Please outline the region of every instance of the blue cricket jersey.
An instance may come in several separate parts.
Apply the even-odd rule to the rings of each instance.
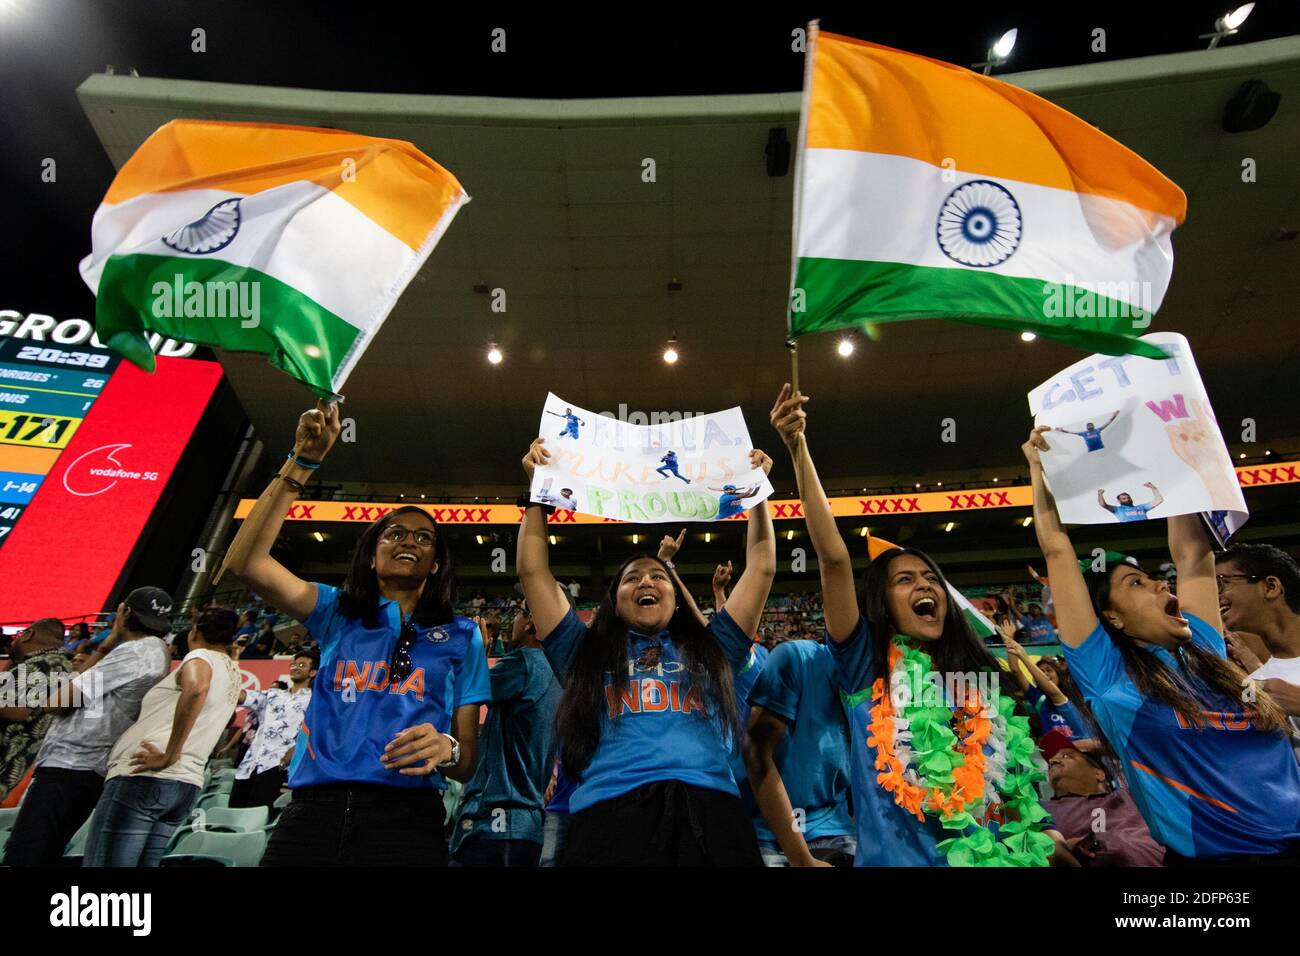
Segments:
[[[1100,450],[1104,447],[1099,430],[1085,430],[1081,435],[1085,442],[1087,451],[1090,452]]]
[[[730,765],[730,734],[721,726],[716,714],[708,713],[701,691],[693,684],[668,630],[656,636],[629,631],[628,685],[620,695],[615,691],[611,675],[606,675],[606,705],[601,716],[601,736],[591,762],[576,785],[568,805],[573,813],[656,781],[675,780],[694,786],[717,790],[739,796]],[[572,608],[542,643],[558,678],[562,682],[588,629]],[[708,626],[733,671],[738,671],[748,658],[751,642],[724,609],[714,615]]]
[[[1025,699],[1038,712],[1043,735],[1055,729],[1062,729],[1072,739],[1088,739],[1092,737],[1092,731],[1076,706],[1068,700],[1060,706],[1051,703],[1043,692],[1035,686],[1031,685],[1025,691]]]
[[[740,514],[745,510],[741,502],[741,498],[739,494],[725,493],[720,496],[719,503],[719,509],[717,517],[720,520]]]
[[[788,728],[773,757],[793,808],[804,810],[804,839],[854,834],[855,830],[849,810],[849,760],[845,726],[833,658],[825,645],[809,640],[785,641],[774,650],[749,696],[749,703],[782,717]],[[760,844],[774,848],[780,845],[761,817],[755,825]]]
[[[849,723],[849,759],[854,821],[857,829],[857,850],[854,866],[947,866],[946,857],[936,849],[936,844],[954,836],[963,835],[963,831],[943,829],[937,818],[927,814],[924,823],[896,804],[892,795],[879,786],[875,766],[875,746],[868,746],[872,686],[878,675],[874,670],[873,645],[877,637],[871,634],[865,618],[860,617],[857,626],[847,640],[837,644],[827,634],[827,645],[836,667],[836,676]],[[996,798],[985,807],[982,820],[994,837],[998,837],[1002,803]],[[1049,818],[1042,821],[1044,831],[1052,826]],[[985,755],[992,755],[992,749],[986,744]]]
[[[1046,617],[1040,618],[1026,618],[1021,622],[1028,635],[1031,643],[1055,643],[1058,639],[1057,631]]]
[[[1147,513],[1153,506],[1149,504],[1139,505],[1126,505],[1118,504],[1113,507],[1113,513],[1120,522],[1129,522],[1143,520],[1147,519]]]
[[[1096,719],[1121,758],[1130,790],[1155,840],[1184,857],[1209,858],[1241,854],[1267,855],[1281,851],[1286,842],[1300,840],[1300,768],[1283,731],[1263,732],[1256,728],[1252,713],[1241,711],[1241,702],[1192,679],[1173,651],[1142,644],[1140,652],[1154,654],[1170,668],[1183,674],[1205,708],[1205,721],[1200,730],[1178,715],[1171,706],[1143,697],[1127,671],[1120,651],[1100,624],[1078,648],[1064,647],[1066,660]],[[1224,639],[1207,622],[1187,613],[1193,640],[1220,658],[1225,656]]]
[[[734,683],[737,709],[743,725],[747,726],[749,717],[750,705],[748,701],[749,695],[769,659],[771,652],[761,644],[753,643],[750,648],[747,660],[735,674]],[[738,791],[747,811],[756,820],[761,819],[761,814],[753,798],[744,761],[741,740],[733,741],[730,749],[732,773],[737,785]]]
[[[479,628],[466,617],[456,616],[449,624],[417,628],[420,637],[411,651],[413,667],[408,677],[398,683],[389,680],[389,665],[402,625],[399,606],[393,601],[380,599],[377,628],[366,627],[362,619],[345,617],[338,605],[338,588],[317,583],[317,604],[304,623],[311,636],[320,646],[321,664],[312,685],[312,695],[297,739],[288,779],[290,789],[343,782],[379,784],[410,789],[447,788],[446,778],[437,771],[426,776],[404,775],[380,764],[382,751],[398,732],[421,723],[431,723],[440,732],[450,732],[453,711],[464,705],[485,703],[491,699],[486,656]]]

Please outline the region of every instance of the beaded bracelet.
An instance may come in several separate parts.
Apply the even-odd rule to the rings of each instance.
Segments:
[[[295,465],[308,470],[314,471],[320,468],[322,462],[303,458],[295,455],[292,451],[287,455],[287,460],[292,461]]]

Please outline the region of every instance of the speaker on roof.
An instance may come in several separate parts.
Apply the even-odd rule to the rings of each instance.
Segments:
[[[1263,80],[1250,80],[1243,83],[1226,104],[1222,120],[1222,127],[1226,132],[1235,133],[1257,130],[1268,124],[1276,113],[1281,99],[1281,94],[1269,89]]]

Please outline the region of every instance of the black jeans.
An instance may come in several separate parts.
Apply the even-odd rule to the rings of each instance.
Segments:
[[[537,867],[542,851],[542,844],[524,840],[483,839],[472,836],[465,839],[451,858],[451,866],[476,867]]]
[[[260,865],[264,867],[294,866],[315,867],[346,866],[447,866],[447,848],[443,834],[444,810],[441,790],[411,790],[381,785],[344,783],[297,789],[279,817]]]
[[[11,867],[54,867],[60,865],[66,845],[91,815],[104,788],[104,778],[94,771],[38,767],[21,806],[4,853],[4,864]]]
[[[654,782],[571,815],[562,866],[763,866],[753,825],[740,799],[721,791],[687,785],[677,780]]]
[[[235,780],[231,789],[228,807],[233,808],[246,808],[262,806],[270,808],[278,797],[287,778],[287,769],[274,767],[243,780]]]

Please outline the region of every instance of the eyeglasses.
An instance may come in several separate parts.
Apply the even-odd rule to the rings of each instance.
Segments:
[[[393,545],[398,545],[405,541],[408,536],[412,537],[416,545],[423,547],[431,547],[435,541],[435,534],[431,531],[421,529],[413,530],[398,526],[392,526],[384,531],[381,537],[383,541]]]
[[[402,624],[398,642],[394,650],[389,669],[390,681],[394,682],[403,680],[410,675],[413,668],[411,652],[418,640],[418,632],[412,621],[408,620]]]
[[[1234,579],[1238,579],[1245,580],[1252,583],[1262,580],[1262,576],[1258,575],[1244,574],[1215,574],[1218,593],[1223,594],[1230,585],[1229,582]]]

